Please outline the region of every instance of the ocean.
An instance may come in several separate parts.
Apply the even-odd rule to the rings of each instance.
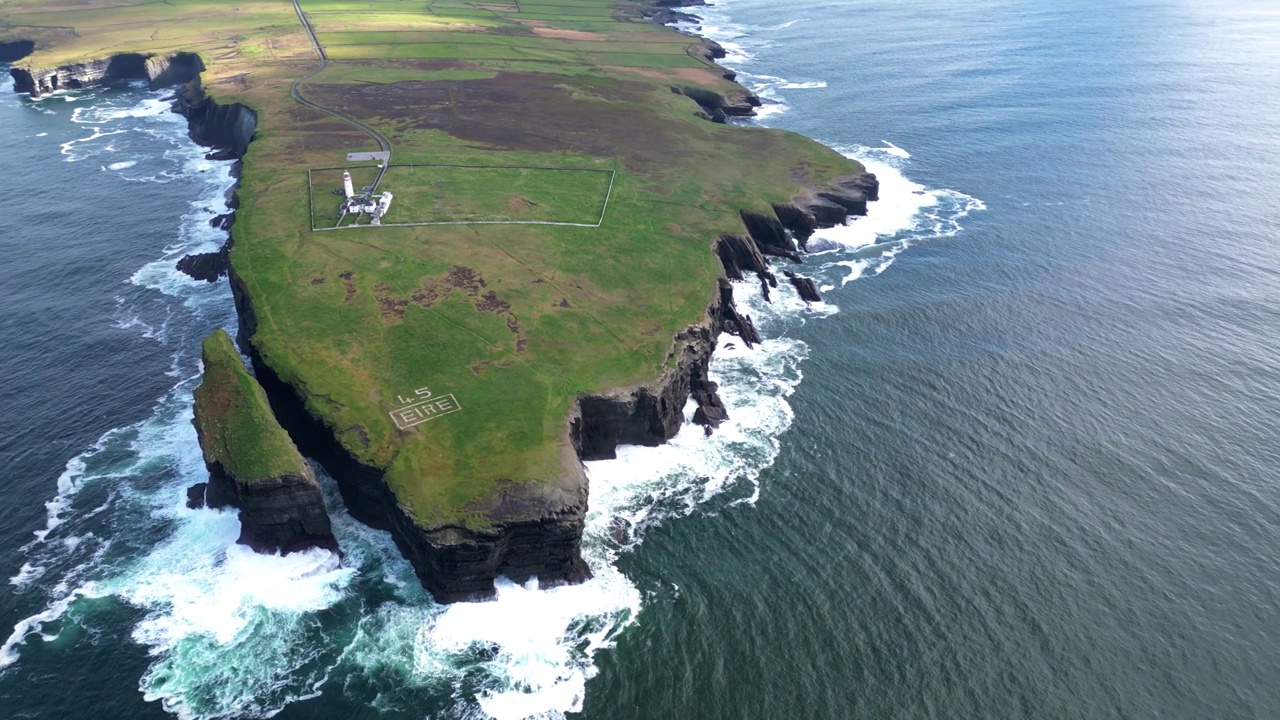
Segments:
[[[132,85],[29,99],[0,92],[0,158],[11,210],[1,215],[0,436],[0,716],[18,718],[710,718],[991,717],[1270,718],[1280,710],[1280,253],[1280,10],[1261,0],[977,0],[965,4],[875,0],[721,0],[696,27],[728,48],[727,64],[766,101],[756,122],[808,134],[864,162],[882,181],[882,199],[850,226],[821,233],[800,272],[816,277],[827,301],[808,308],[785,287],[772,305],[738,289],[767,341],[752,351],[726,337],[712,367],[732,419],[709,441],[693,426],[662,448],[624,448],[617,460],[588,463],[593,495],[584,552],[597,577],[580,586],[544,590],[504,583],[495,602],[435,606],[387,537],[346,517],[323,476],[345,562],[319,550],[278,559],[242,551],[234,513],[184,508],[185,488],[205,474],[189,419],[201,337],[236,322],[227,284],[194,283],[172,269],[183,253],[215,249],[223,239],[208,221],[225,210],[231,164],[205,160],[159,92]],[[638,529],[624,547],[609,532],[616,516]]]

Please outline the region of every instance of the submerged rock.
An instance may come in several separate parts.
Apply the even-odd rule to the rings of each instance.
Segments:
[[[229,246],[225,245],[215,252],[186,255],[177,261],[176,269],[194,279],[210,282],[214,282],[227,274],[229,266]]]
[[[821,297],[815,283],[812,279],[798,275],[789,271],[784,271],[784,274],[797,291],[799,295],[806,303],[821,302]]]

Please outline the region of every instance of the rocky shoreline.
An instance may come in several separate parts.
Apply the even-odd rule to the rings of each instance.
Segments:
[[[684,409],[690,397],[698,404],[693,419],[710,433],[728,417],[707,370],[721,332],[739,336],[748,347],[761,341],[750,318],[736,309],[731,282],[755,275],[767,300],[778,281],[766,256],[800,264],[806,243],[817,229],[841,225],[851,216],[866,214],[867,202],[877,200],[878,184],[873,174],[865,173],[837,178],[827,185],[802,188],[788,203],[772,205],[768,211],[742,210],[743,234],[724,235],[711,243],[725,270],[702,321],[678,333],[669,349],[667,370],[649,383],[578,397],[565,426],[563,476],[550,483],[500,482],[493,494],[466,510],[487,519],[484,529],[454,525],[422,526],[401,507],[381,470],[363,464],[337,441],[338,432],[306,410],[306,399],[299,389],[279,377],[251,341],[257,324],[252,298],[228,261],[232,239],[218,252],[183,257],[177,267],[195,278],[212,281],[227,273],[240,322],[239,346],[247,355],[275,415],[302,453],[318,460],[335,480],[351,515],[369,526],[389,531],[425,587],[441,602],[480,599],[494,595],[494,579],[502,574],[519,583],[537,575],[543,586],[580,582],[591,576],[580,552],[589,488],[583,461],[615,457],[618,444],[659,445],[674,437],[684,421]],[[124,55],[52,69],[12,68],[16,89],[36,97],[49,92],[127,79],[146,79],[152,87],[179,85],[173,108],[188,119],[191,139],[212,148],[211,157],[236,160],[245,154],[257,125],[256,113],[242,104],[222,105],[207,97],[199,79],[205,65],[196,54],[178,53],[168,56]],[[314,518],[315,498],[304,492],[236,493],[246,528],[255,516]],[[695,100],[704,118],[718,122],[753,114],[760,101],[744,89],[742,97],[728,98],[716,92],[685,87],[672,89]],[[328,545],[304,538],[272,534],[269,542],[242,537],[252,547],[286,550]],[[192,494],[210,502],[231,502],[225,480],[215,473],[207,489]],[[653,20],[664,23],[692,18],[669,8],[694,3],[657,0]],[[807,302],[820,301],[814,282],[787,270],[783,273]],[[709,63],[723,56],[723,49],[707,40],[701,46]],[[282,491],[308,486],[302,481],[277,483]],[[229,229],[233,216],[219,219]],[[723,76],[732,80],[733,72],[722,68]]]

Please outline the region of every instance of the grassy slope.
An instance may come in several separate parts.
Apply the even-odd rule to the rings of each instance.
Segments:
[[[523,0],[519,3],[406,0],[303,0],[334,64],[302,88],[312,100],[342,109],[379,128],[394,144],[393,162],[587,167],[619,170],[607,216],[601,229],[479,226],[310,231],[307,169],[344,166],[346,151],[377,149],[366,135],[291,103],[287,86],[316,65],[288,2],[241,0],[237,14],[210,0],[118,1],[0,0],[0,37],[34,37],[46,46],[29,61],[42,66],[119,51],[200,50],[210,66],[205,85],[219,98],[243,101],[261,111],[259,133],[246,158],[232,263],[253,297],[261,322],[252,342],[283,378],[304,389],[311,409],[332,426],[348,449],[370,465],[385,467],[401,502],[426,523],[476,517],[461,508],[484,498],[497,478],[554,483],[564,462],[565,421],[575,395],[643,382],[660,374],[673,334],[702,318],[720,271],[709,245],[720,232],[742,232],[736,212],[786,200],[800,185],[856,169],[856,164],[805,138],[776,131],[715,125],[694,117],[695,103],[669,90],[675,84],[734,91],[716,69],[690,53],[691,39],[636,19],[640,3],[614,0]],[[455,395],[463,410],[404,432],[388,416],[401,396],[421,387]],[[383,188],[473,216],[502,215],[494,190],[463,197],[422,195],[430,186],[394,170]],[[455,265],[482,275],[486,285],[475,293],[449,285]],[[59,35],[52,25],[75,27],[76,37]],[[577,208],[584,200],[570,191],[565,202]]]
[[[302,457],[272,413],[263,390],[247,371],[228,334],[220,329],[205,340],[203,346],[204,377],[202,383],[195,391],[196,418],[201,427],[202,445],[208,459],[220,462],[231,475],[243,482],[266,479],[290,473],[301,474],[305,470]]]

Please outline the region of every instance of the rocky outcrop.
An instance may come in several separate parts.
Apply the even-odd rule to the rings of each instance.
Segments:
[[[208,97],[198,76],[181,85],[174,99],[174,110],[188,118],[190,135],[195,142],[225,151],[215,155],[216,159],[231,159],[243,157],[257,128],[257,117],[255,112],[243,104],[221,104]]]
[[[795,242],[777,217],[745,210],[739,213],[749,235],[761,253],[778,257],[782,257],[797,263],[801,262]]]
[[[673,9],[700,6],[708,4],[703,0],[654,0],[651,4],[654,9],[643,14],[645,18],[658,24],[667,25],[683,22],[696,22],[700,20],[698,16]]]
[[[0,63],[11,63],[19,61],[32,53],[35,48],[35,42],[28,40],[16,40],[7,42],[0,42]]]
[[[796,290],[801,299],[808,303],[821,302],[821,297],[814,281],[810,278],[804,277],[789,271],[784,271],[784,274]]]
[[[204,341],[202,356],[204,375],[201,385],[194,390],[194,423],[209,477],[201,493],[197,486],[188,491],[189,506],[234,507],[240,510],[241,533],[238,541],[259,552],[288,553],[314,548],[338,550],[321,490],[309,466],[275,418],[262,388],[248,373],[229,336],[219,329]]]
[[[176,264],[176,269],[194,279],[213,283],[226,275],[229,269],[232,240],[229,235],[227,239],[216,252],[189,254],[179,259]],[[213,217],[210,221],[210,226],[220,230],[229,231],[236,221],[234,211]]]
[[[755,274],[763,283],[776,282],[768,263],[757,244],[751,238],[737,235],[723,235],[716,241],[715,250],[729,279],[734,280],[744,280],[748,274]]]
[[[209,223],[210,227],[217,229],[229,231],[234,224],[236,217],[233,211],[227,213],[218,215],[211,219]]]
[[[582,461],[615,458],[617,445],[657,446],[672,438],[684,422],[684,408],[695,383],[705,387],[706,372],[719,330],[723,324],[720,314],[722,303],[718,297],[703,322],[687,328],[676,337],[663,373],[659,378],[635,387],[619,389],[605,394],[580,396],[569,419],[570,435],[574,448]]]
[[[580,396],[570,417],[570,435],[579,458],[585,461],[615,458],[617,445],[657,446],[673,438],[683,423],[686,403],[692,397],[696,404],[693,421],[711,431],[728,418],[728,413],[718,394],[718,386],[707,377],[710,360],[721,332],[737,335],[750,348],[761,341],[750,317],[741,313],[734,302],[733,287],[727,279],[721,278],[718,283],[718,291],[702,323],[687,328],[676,337],[660,377],[647,383],[606,393]]]
[[[755,109],[761,105],[760,99],[744,89],[734,96],[726,96],[710,89],[688,86],[672,88],[673,92],[684,95],[694,100],[702,110],[702,115],[707,119],[720,123],[725,123],[729,117],[748,117],[756,115]]]
[[[879,184],[874,174],[866,172],[838,177],[826,185],[807,187],[791,199],[791,205],[801,212],[798,216],[790,212],[779,213],[779,219],[783,224],[792,223],[788,228],[797,233],[807,232],[806,241],[815,228],[832,227],[843,224],[851,217],[865,215],[867,211],[867,203],[878,199]]]
[[[194,279],[209,282],[214,282],[227,274],[229,266],[230,241],[228,240],[220,249],[214,252],[193,254],[187,255],[178,260],[176,264],[176,269]]]
[[[718,282],[718,289],[720,313],[720,327],[723,331],[739,337],[748,348],[760,343],[761,339],[750,316],[740,313],[733,300],[733,292],[732,285],[726,279],[722,278]]]
[[[773,204],[773,209],[777,218],[783,226],[791,231],[794,239],[802,250],[807,249],[807,241],[819,227],[816,219],[811,213],[792,204]]]

